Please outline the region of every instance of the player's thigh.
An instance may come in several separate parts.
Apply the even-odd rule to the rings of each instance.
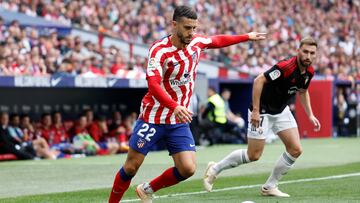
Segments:
[[[297,123],[294,117],[290,111],[289,107],[287,106],[281,113],[274,116],[273,119],[272,131],[276,134],[280,134],[278,133],[288,129],[297,128]]]
[[[284,144],[286,148],[286,151],[293,156],[296,157],[300,156],[301,152],[302,154],[302,150],[298,128],[296,127],[288,129],[278,132],[277,134]]]
[[[300,139],[297,124],[295,119],[291,113],[288,107],[286,107],[280,115],[276,117],[275,121],[272,128],[275,134],[277,134],[282,141],[286,147],[287,152],[291,154],[292,156],[297,157],[300,155],[302,150],[301,147]]]
[[[195,151],[183,151],[172,155],[175,165],[181,175],[185,178],[189,177],[195,173],[196,167],[196,160]]]
[[[165,128],[167,129],[164,132],[164,138],[166,142],[167,148],[171,156],[180,152],[189,151],[196,151],[194,138],[190,129],[189,124],[184,123],[182,124],[167,125]]]
[[[161,139],[163,139],[164,131],[164,125],[159,125],[155,124],[147,123],[142,120],[137,120],[132,134],[129,141],[129,146],[134,150],[141,153],[146,156],[147,154],[157,142]]]
[[[250,161],[257,161],[261,156],[264,149],[265,141],[265,139],[256,139],[248,138],[248,147],[247,151]]]

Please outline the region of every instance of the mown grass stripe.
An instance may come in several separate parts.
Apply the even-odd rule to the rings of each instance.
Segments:
[[[329,176],[314,178],[298,179],[280,182],[279,184],[288,184],[304,182],[309,182],[327,180],[339,179],[351,177],[360,176],[360,173],[348,173],[350,174],[345,174]],[[209,193],[206,191],[197,191],[195,192],[179,193],[166,195],[156,196],[154,196],[154,199],[162,199],[181,196],[195,195]],[[215,189],[211,192],[218,192],[235,190],[253,188],[262,186],[262,184],[256,184],[252,185],[246,185],[242,186],[228,187],[219,189]],[[125,200],[120,201],[122,202],[132,202],[139,201],[139,199],[129,199]]]

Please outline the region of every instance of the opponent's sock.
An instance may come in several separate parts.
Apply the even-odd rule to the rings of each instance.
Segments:
[[[158,190],[162,188],[171,186],[176,184],[186,179],[187,178],[182,177],[176,167],[171,167],[166,170],[159,176],[152,180],[149,184],[152,191],[152,192],[156,192]],[[151,192],[150,190],[147,191]],[[147,188],[149,188],[148,186]]]
[[[249,163],[250,161],[248,157],[247,150],[248,149],[240,149],[232,152],[219,162],[215,164],[213,168],[216,173],[217,174],[218,174],[223,170],[231,168],[233,168],[239,165]]]
[[[109,199],[109,203],[118,203],[121,199],[124,193],[129,187],[131,180],[133,177],[134,176],[127,175],[122,167],[118,173],[116,174],[112,189],[110,195]]]
[[[294,164],[294,163],[296,160],[297,159],[289,154],[290,153],[284,152],[279,158],[276,163],[274,168],[271,174],[268,179],[264,185],[264,187],[268,189],[277,187],[278,181],[287,173],[289,169],[291,169]]]

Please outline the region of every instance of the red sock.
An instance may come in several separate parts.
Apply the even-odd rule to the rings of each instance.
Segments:
[[[185,178],[181,177],[181,176],[178,171],[175,167],[171,167],[173,168],[169,168],[166,170],[159,176],[154,179],[149,183],[154,193],[155,192],[162,188],[171,186],[176,184],[183,180],[185,180]]]
[[[126,190],[128,189],[130,185],[131,179],[123,181],[121,177],[120,171],[116,174],[112,189],[110,195],[109,199],[109,203],[119,203],[119,202],[121,199]]]

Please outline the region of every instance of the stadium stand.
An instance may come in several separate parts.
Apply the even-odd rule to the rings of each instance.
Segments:
[[[197,32],[211,35],[219,33],[243,33],[254,29],[268,32],[271,40],[262,43],[245,45],[204,53],[203,58],[210,60],[222,62],[225,67],[233,67],[244,72],[248,72],[255,75],[267,68],[281,57],[293,54],[301,36],[312,35],[319,39],[320,51],[317,73],[345,80],[360,79],[360,62],[359,58],[360,48],[360,36],[355,33],[360,33],[360,26],[358,22],[360,18],[360,3],[356,1],[330,1],[326,0],[296,1],[277,1],[275,7],[273,1],[225,1],[215,0],[210,3],[203,0],[188,2],[196,8],[200,18],[200,25]],[[65,24],[79,27],[85,30],[100,31],[108,35],[120,38],[133,43],[143,43],[148,44],[170,33],[170,27],[165,19],[171,19],[172,6],[182,2],[176,1],[82,1],[78,0],[72,1],[21,1],[10,0],[0,4],[3,9],[24,13],[31,16],[40,16],[48,20],[60,22]],[[69,72],[73,74],[102,74],[111,73],[106,64],[114,62],[117,55],[125,56],[115,48],[102,50],[95,44],[80,42],[75,39],[68,38],[55,40],[56,36],[51,37],[53,42],[49,42],[48,37],[37,36],[42,42],[54,47],[54,51],[47,50],[53,56],[61,56],[54,68],[49,62],[45,63],[46,71],[33,71],[42,73]],[[64,52],[71,53],[72,49],[79,50],[83,53],[89,53],[96,58],[88,59],[82,63],[85,68],[69,67],[67,59],[76,64],[77,58],[65,57]],[[146,60],[137,58],[131,60],[138,65],[140,70]],[[6,46],[10,46],[12,42],[8,38]],[[23,36],[25,43],[28,37],[23,32]],[[7,35],[2,28],[2,37]],[[14,57],[11,61],[22,61]],[[12,34],[12,38],[21,33]],[[101,62],[106,57],[109,61]],[[99,71],[93,68],[98,66]],[[55,52],[62,50],[60,54]]]

